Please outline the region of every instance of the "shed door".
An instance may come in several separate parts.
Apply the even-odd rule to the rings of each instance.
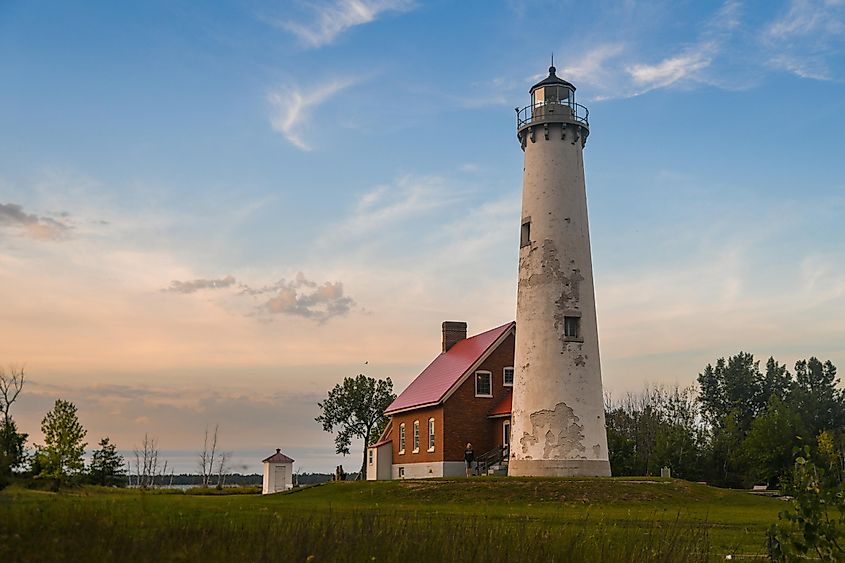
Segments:
[[[284,465],[275,465],[275,480],[274,478],[275,485],[275,490],[280,491],[285,489],[286,481],[286,469]]]

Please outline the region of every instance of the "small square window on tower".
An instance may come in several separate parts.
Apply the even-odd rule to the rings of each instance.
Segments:
[[[580,318],[573,316],[564,316],[564,337],[569,338],[576,339],[581,337],[580,332]]]
[[[531,243],[530,228],[531,230],[531,223],[530,219],[523,221],[521,228],[520,235],[520,247],[529,246]]]

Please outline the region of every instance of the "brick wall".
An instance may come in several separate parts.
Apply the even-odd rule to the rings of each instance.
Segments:
[[[444,461],[443,409],[440,405],[398,414],[392,417],[392,427],[391,436],[393,443],[393,464]],[[434,418],[435,424],[435,445],[434,452],[428,452],[428,422],[430,418]],[[420,447],[417,453],[413,453],[413,423],[416,419],[420,423]],[[399,436],[400,426],[403,422],[405,426],[406,447],[404,455],[399,453],[400,441]]]
[[[443,406],[443,414],[445,434],[443,438],[445,461],[458,461],[463,460],[466,443],[471,441],[476,457],[501,444],[501,422],[497,419],[487,419],[489,412],[504,396],[507,391],[503,384],[503,368],[513,367],[514,353],[514,336],[510,334],[490,355],[477,370],[492,372],[492,398],[475,397],[475,373],[471,374],[466,380],[449,398]],[[396,434],[398,440],[398,430]]]

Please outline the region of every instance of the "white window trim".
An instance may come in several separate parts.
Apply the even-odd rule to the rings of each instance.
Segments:
[[[492,389],[492,374],[490,371],[482,370],[477,370],[474,375],[475,397],[489,398],[493,398]],[[490,394],[478,394],[478,375],[487,375],[490,383]]]
[[[399,426],[399,444],[400,448],[398,452],[399,456],[405,454],[405,448],[404,448],[406,440],[405,431],[405,423],[401,423]]]
[[[429,445],[427,451],[430,453],[435,451],[434,438],[434,417],[428,419],[428,443]]]
[[[419,453],[420,436],[419,427],[419,420],[415,420],[413,423],[413,443],[414,447],[411,453]]]
[[[506,445],[510,446],[509,445],[509,440],[506,441],[507,438],[509,438],[509,432],[511,427],[511,423],[508,419],[503,422],[503,436],[502,434],[503,441],[502,439],[503,446]]]
[[[508,387],[513,387],[513,379],[515,376],[515,370],[513,366],[508,366],[503,368],[503,386]],[[512,370],[512,379],[511,383],[507,383],[505,377],[505,371],[509,369]]]

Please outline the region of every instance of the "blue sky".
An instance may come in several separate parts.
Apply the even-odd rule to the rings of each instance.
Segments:
[[[708,361],[743,350],[790,363],[813,354],[845,366],[845,227],[845,169],[842,133],[845,129],[845,1],[789,0],[778,2],[468,2],[382,0],[174,3],[2,2],[0,6],[0,297],[0,363],[26,363],[31,379],[16,416],[38,442],[38,421],[57,396],[76,401],[93,443],[106,433],[127,450],[149,433],[188,470],[206,424],[220,424],[223,447],[238,453],[284,448],[308,471],[333,469],[332,438],[313,423],[317,400],[342,377],[359,373],[392,377],[399,392],[439,351],[439,322],[465,319],[476,333],[514,318],[522,153],[515,137],[513,107],[528,104],[527,88],[546,72],[552,51],[560,74],[578,86],[578,100],[590,108],[591,133],[585,157],[605,387],[616,395],[651,383],[690,384]]]

